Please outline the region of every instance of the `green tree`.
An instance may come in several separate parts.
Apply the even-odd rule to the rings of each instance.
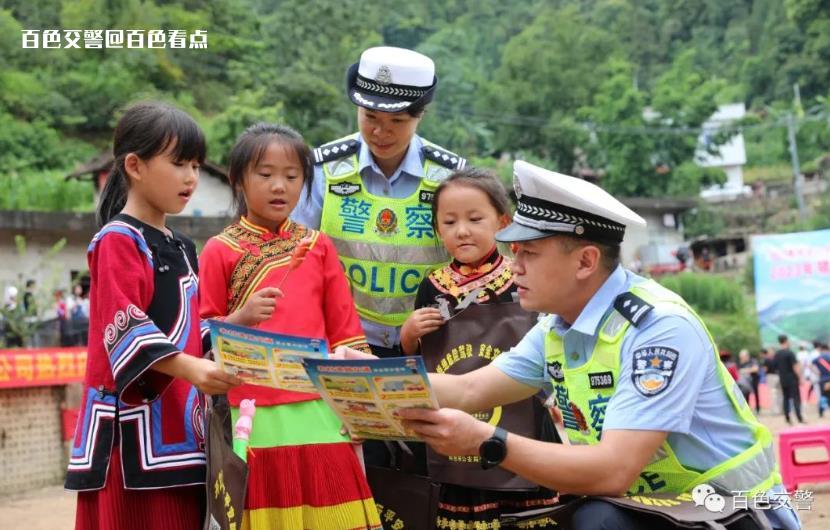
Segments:
[[[551,161],[553,168],[568,171],[574,165],[574,148],[587,142],[587,132],[575,122],[573,111],[589,103],[593,94],[606,75],[605,62],[614,50],[613,36],[603,29],[589,25],[583,16],[579,14],[575,6],[568,6],[561,9],[542,9],[531,23],[505,45],[501,62],[490,88],[490,107],[496,110],[493,122],[501,122],[496,135],[496,149],[511,151],[526,151]]]
[[[633,82],[633,68],[631,64],[621,59],[614,59],[609,64],[610,75],[602,84],[595,95],[591,106],[582,107],[581,114],[586,117],[597,130],[591,150],[595,156],[590,157],[594,164],[605,168],[605,174],[602,179],[602,186],[612,194],[629,197],[651,195],[654,188],[654,182],[658,177],[651,159],[654,148],[652,137],[634,132],[625,132],[644,128],[646,124],[643,115],[645,95],[635,88]]]

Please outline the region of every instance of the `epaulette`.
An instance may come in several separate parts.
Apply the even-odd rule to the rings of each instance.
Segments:
[[[450,170],[458,170],[463,169],[466,165],[466,159],[456,154],[431,144],[427,144],[422,147],[422,153],[426,159],[428,159]]]
[[[314,164],[321,164],[355,154],[359,150],[360,144],[354,134],[325,144],[313,149],[312,154],[314,160]]]
[[[614,304],[614,309],[619,312],[622,316],[628,320],[636,327],[654,307],[639,297],[630,292],[625,292],[616,297]]]

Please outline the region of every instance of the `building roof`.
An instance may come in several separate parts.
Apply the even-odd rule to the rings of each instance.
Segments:
[[[102,171],[109,171],[114,161],[114,156],[111,152],[105,151],[94,156],[83,163],[65,177],[66,180],[74,179],[83,180],[93,180],[94,175]],[[205,160],[201,167],[208,173],[228,183],[228,172],[226,168],[209,160]]]

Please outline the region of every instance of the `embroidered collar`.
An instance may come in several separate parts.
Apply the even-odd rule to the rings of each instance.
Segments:
[[[470,292],[480,287],[485,288],[478,297],[479,302],[489,301],[492,292],[498,296],[510,288],[513,284],[513,280],[511,266],[512,262],[496,252],[489,258],[494,261],[493,269],[488,272],[472,275],[464,275],[450,264],[434,271],[429,276],[429,280],[438,291],[444,294],[450,295],[458,300]]]
[[[240,226],[257,235],[264,241],[270,241],[276,238],[285,240],[290,238],[295,224],[287,217],[278,228],[276,232],[272,232],[267,228],[256,224],[252,222],[245,216],[241,216],[239,223]]]
[[[478,277],[491,271],[498,267],[502,260],[502,257],[499,253],[495,244],[490,252],[476,264],[465,264],[453,259],[450,265],[454,270],[463,276],[474,278]]]

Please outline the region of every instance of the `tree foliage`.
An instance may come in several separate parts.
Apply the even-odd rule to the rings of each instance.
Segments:
[[[744,101],[758,116],[775,118],[791,107],[793,83],[799,83],[805,109],[825,104],[830,93],[830,9],[824,0],[743,0],[734,2],[670,0],[515,0],[422,0],[415,2],[353,0],[302,2],[279,0],[0,0],[0,174],[67,169],[108,144],[116,118],[127,103],[146,98],[166,99],[191,112],[208,131],[211,159],[222,162],[236,135],[254,120],[279,120],[296,128],[314,145],[353,132],[356,113],[344,94],[344,71],[367,46],[385,44],[414,48],[434,58],[440,83],[436,98],[419,130],[430,139],[478,160],[524,157],[566,173],[587,167],[602,175],[601,184],[616,195],[694,196],[701,186],[722,180],[724,175],[700,169],[693,162],[698,129],[720,103]],[[208,30],[208,49],[22,49],[22,29],[100,29]],[[787,162],[786,137],[780,126],[746,132],[750,162],[773,165]],[[814,122],[800,126],[798,140],[807,160],[816,159],[830,148],[827,122]]]

